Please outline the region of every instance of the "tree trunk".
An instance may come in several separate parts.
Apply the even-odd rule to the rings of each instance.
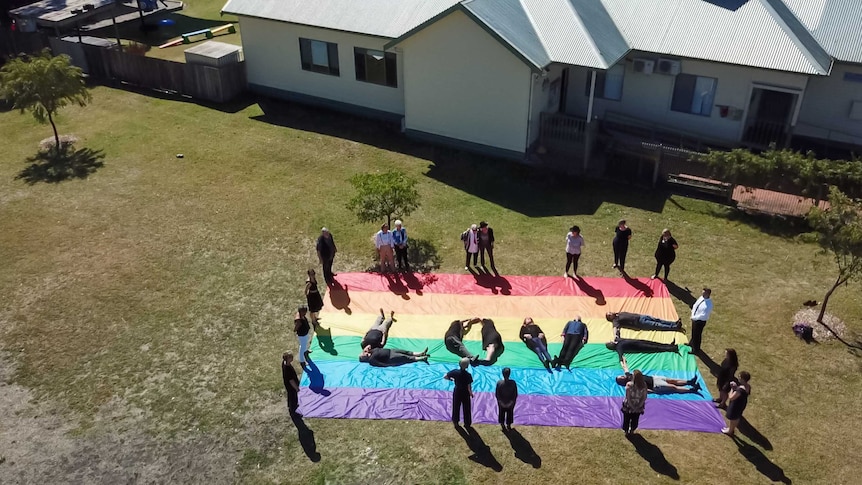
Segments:
[[[831,288],[826,294],[823,301],[821,306],[821,310],[819,315],[817,321],[822,324],[824,316],[825,315],[828,302],[832,294],[843,282],[842,278],[839,275],[839,277]]]
[[[50,110],[48,110],[48,118],[53,130],[54,135],[55,139],[55,153],[59,158],[60,152],[60,142],[58,133],[52,114]]]
[[[391,219],[391,214],[387,214],[387,224],[391,231],[392,228]]]

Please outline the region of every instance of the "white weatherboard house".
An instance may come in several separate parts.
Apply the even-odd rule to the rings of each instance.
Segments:
[[[462,0],[229,0],[222,11],[239,16],[250,87],[255,92],[400,122],[410,135],[501,156],[521,158],[544,139],[571,132],[575,141],[598,120],[616,119],[674,130],[729,144],[783,142],[794,132],[860,144],[862,133],[857,118],[861,103],[862,0]]]

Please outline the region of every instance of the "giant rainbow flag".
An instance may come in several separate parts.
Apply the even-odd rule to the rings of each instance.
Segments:
[[[622,373],[617,354],[603,345],[614,338],[612,325],[604,319],[605,312],[628,311],[675,321],[678,317],[665,285],[659,280],[611,278],[586,278],[438,274],[388,275],[362,273],[338,274],[338,284],[327,293],[321,317],[322,328],[315,336],[309,365],[301,380],[300,410],[306,417],[381,419],[451,420],[452,383],[443,379],[444,373],[457,367],[458,357],[446,350],[442,338],[451,321],[476,316],[492,318],[504,339],[505,351],[494,366],[473,367],[474,387],[473,419],[475,423],[497,423],[497,410],[494,392],[502,367],[509,366],[520,390],[515,415],[515,424],[614,428],[621,425],[620,405],[625,391],[613,379]],[[683,344],[680,353],[631,354],[626,357],[630,367],[649,374],[688,379],[696,374],[703,388],[700,394],[650,394],[640,428],[717,432],[725,425],[688,350]],[[570,370],[548,371],[518,337],[522,319],[530,315],[548,337],[550,355],[558,355],[562,344],[561,331],[566,322],[579,314],[590,330],[589,343],[579,352]],[[381,308],[397,312],[386,347],[420,351],[428,346],[431,357],[428,363],[413,363],[398,367],[379,368],[357,361],[362,337],[375,320]],[[622,330],[624,338],[637,338],[666,343],[687,343],[684,333]],[[481,348],[481,325],[477,323],[465,337],[465,344],[474,354],[485,355]]]

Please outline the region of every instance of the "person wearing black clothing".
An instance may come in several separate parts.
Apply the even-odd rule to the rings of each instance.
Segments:
[[[606,343],[606,347],[617,352],[622,363],[625,353],[649,353],[670,352],[679,353],[679,345],[675,344],[663,344],[651,341],[635,339],[618,339],[615,341]]]
[[[503,378],[497,382],[495,393],[498,405],[498,417],[499,423],[504,431],[511,430],[513,422],[513,415],[514,409],[518,395],[517,383],[510,379],[511,370],[506,366],[502,371]]]
[[[427,348],[422,352],[415,352],[398,349],[375,348],[375,349],[365,348],[359,357],[359,361],[366,363],[376,367],[393,367],[416,362],[427,362],[428,359]]]
[[[283,352],[282,367],[283,380],[287,395],[287,399],[288,409],[291,417],[303,417],[297,412],[298,404],[299,379],[295,370],[292,366],[293,354],[289,352]]]
[[[307,306],[303,305],[299,307],[294,320],[294,331],[297,336],[299,347],[300,364],[303,369],[306,365],[306,360],[309,354],[312,352],[309,347],[311,335],[311,327],[306,315],[308,310]]]
[[[380,348],[384,347],[388,338],[388,332],[394,320],[394,311],[390,312],[390,316],[387,320],[383,310],[381,307],[380,313],[375,322],[369,329],[360,343],[363,350],[370,347],[370,349]]]
[[[581,349],[588,341],[589,332],[587,326],[581,321],[581,317],[577,316],[574,320],[568,322],[562,331],[561,336],[564,340],[560,355],[552,360],[552,366],[559,370],[564,365],[568,370],[575,357]]]
[[[626,220],[620,220],[617,227],[615,229],[615,235],[612,242],[614,257],[614,261],[613,268],[619,269],[620,273],[625,273],[625,265],[629,242],[632,237],[632,231],[626,224]]]
[[[460,360],[458,369],[453,370],[444,375],[444,379],[455,382],[455,387],[453,393],[452,422],[457,427],[461,416],[461,411],[463,408],[463,420],[465,427],[471,427],[472,422],[471,411],[471,400],[473,397],[472,384],[473,380],[471,375],[467,370],[470,364],[470,359],[465,357]]]
[[[505,350],[501,335],[497,330],[492,319],[485,318],[481,320],[482,324],[482,342],[483,348],[486,352],[485,360],[482,362],[490,365],[496,362],[496,361]]]
[[[444,344],[449,351],[461,357],[465,357],[472,361],[477,359],[466,347],[463,343],[463,336],[467,334],[473,324],[482,320],[478,316],[470,319],[456,320],[451,323],[444,336]]]
[[[657,248],[654,255],[657,263],[654,273],[651,278],[652,279],[658,278],[659,271],[663,266],[664,270],[664,280],[668,280],[670,265],[674,262],[676,255],[675,251],[678,249],[678,242],[672,237],[671,233],[668,229],[664,229],[658,242]]]
[[[491,269],[496,271],[493,252],[495,239],[493,230],[484,220],[479,223],[478,243],[480,254],[480,263],[483,268],[485,265],[485,253],[487,252]]]
[[[526,317],[520,330],[520,338],[530,349],[536,353],[539,359],[546,368],[550,370],[552,358],[547,349],[547,343],[545,335],[540,327],[534,323],[531,317]]]
[[[729,422],[728,427],[721,429],[722,433],[733,436],[740,420],[747,405],[748,398],[751,392],[751,387],[749,383],[751,376],[748,372],[742,371],[739,375],[739,384],[735,382],[731,383],[731,393],[729,399],[729,404],[727,409],[726,416]]]
[[[318,238],[316,244],[316,250],[319,260],[322,265],[325,282],[330,286],[335,282],[334,277],[335,275],[332,271],[332,266],[337,249],[332,236],[328,229],[325,227],[321,229],[321,234]]]
[[[713,402],[717,403],[717,407],[721,408],[725,407],[731,390],[731,385],[736,379],[735,375],[739,366],[737,352],[732,348],[725,349],[725,356],[720,366],[717,376],[716,385],[719,391],[719,397],[714,399]]]
[[[626,312],[606,312],[606,320],[612,323],[614,328],[615,338],[620,338],[620,328],[627,328],[637,330],[672,331],[684,332],[681,320],[671,321],[660,319],[649,315]]]

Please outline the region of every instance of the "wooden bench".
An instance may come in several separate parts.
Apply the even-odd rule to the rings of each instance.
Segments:
[[[680,187],[713,196],[717,197],[726,202],[731,202],[734,188],[733,184],[706,178],[683,174],[668,174],[667,179],[667,183],[672,186]]]

